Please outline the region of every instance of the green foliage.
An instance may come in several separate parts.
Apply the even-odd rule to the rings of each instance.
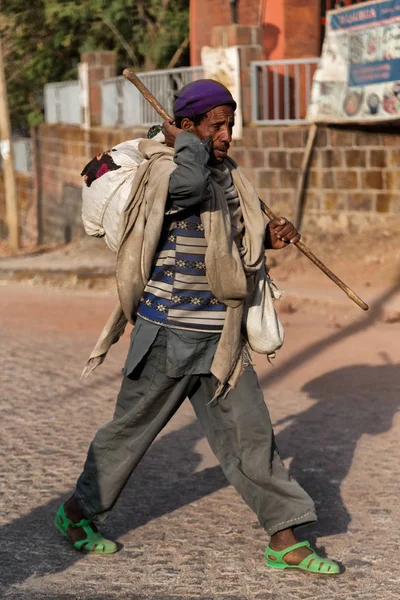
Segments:
[[[129,66],[144,70],[158,69],[167,67],[176,50],[188,36],[188,27],[189,0],[28,0],[0,0],[0,31],[3,43],[11,118],[14,130],[39,123],[42,119],[42,104],[43,88],[46,83],[77,78],[77,67],[81,52],[93,50],[117,50],[119,70]],[[175,66],[188,64],[188,53],[186,49]]]

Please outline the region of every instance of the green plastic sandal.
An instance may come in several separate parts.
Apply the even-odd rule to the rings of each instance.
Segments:
[[[86,534],[84,539],[74,542],[70,540],[75,549],[82,552],[104,554],[109,554],[117,552],[118,548],[116,543],[103,537],[100,533],[92,529],[93,521],[87,519],[83,519],[77,523],[73,523],[65,514],[64,505],[62,505],[58,511],[54,523],[55,527],[66,537],[70,539],[67,533],[68,527],[79,528],[83,528]]]
[[[265,557],[267,566],[278,569],[294,568],[317,574],[332,575],[340,573],[340,568],[338,564],[331,560],[318,556],[314,550],[297,565],[290,565],[284,561],[284,556],[290,552],[299,548],[304,547],[311,549],[310,544],[306,541],[304,542],[300,542],[289,547],[280,552],[272,550],[268,544],[268,546],[265,552]]]

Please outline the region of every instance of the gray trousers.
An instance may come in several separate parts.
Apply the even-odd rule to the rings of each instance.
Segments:
[[[280,458],[275,445],[273,431],[268,411],[253,367],[249,365],[240,378],[237,387],[224,398],[210,404],[218,383],[213,375],[186,375],[180,378],[172,378],[165,375],[165,336],[159,334],[143,360],[129,376],[124,377],[112,421],[100,428],[90,446],[84,469],[77,482],[76,497],[84,515],[96,521],[102,521],[115,503],[132,473],[151,444],[187,397],[191,402],[213,452],[219,461],[226,477],[257,516],[262,526],[270,536],[281,530],[316,521],[314,504],[309,496],[289,474]]]

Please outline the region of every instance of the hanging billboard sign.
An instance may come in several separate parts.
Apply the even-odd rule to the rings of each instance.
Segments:
[[[373,2],[367,2],[328,12],[325,40],[323,46],[320,64],[314,75],[310,102],[307,115],[309,121],[321,123],[358,123],[362,124],[379,121],[389,121],[400,118],[400,0],[380,0]]]

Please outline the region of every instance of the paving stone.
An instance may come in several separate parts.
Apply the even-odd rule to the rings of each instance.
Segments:
[[[0,546],[0,597],[10,600],[181,600],[185,599],[208,600],[351,600],[399,600],[400,570],[395,559],[398,553],[400,463],[399,459],[400,407],[399,365],[400,326],[374,323],[338,333],[328,330],[324,318],[315,314],[307,323],[295,313],[288,316],[287,337],[289,349],[272,368],[262,357],[255,361],[275,427],[278,447],[291,472],[317,501],[319,520],[315,527],[299,531],[302,538],[317,544],[320,552],[338,560],[345,568],[343,575],[331,579],[314,577],[293,571],[279,573],[265,568],[263,554],[267,539],[257,520],[226,480],[206,444],[189,404],[184,404],[142,461],[104,527],[104,532],[124,545],[122,551],[109,557],[78,554],[55,529],[52,521],[61,502],[68,497],[80,472],[89,443],[98,426],[111,419],[128,339],[121,341],[98,372],[84,383],[79,380],[80,372],[114,299],[94,292],[60,292],[24,287],[2,288],[0,297],[1,363],[0,475],[1,479]],[[383,362],[381,352],[390,358]],[[327,340],[322,350],[321,339]]]

